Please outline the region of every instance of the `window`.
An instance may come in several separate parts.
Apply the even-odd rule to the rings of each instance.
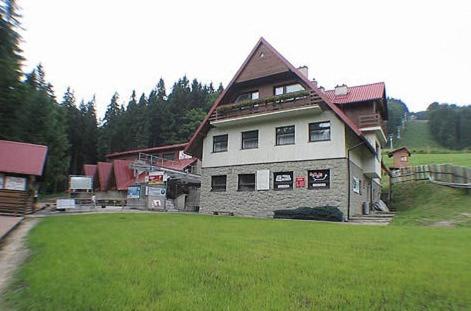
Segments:
[[[252,131],[242,132],[242,149],[253,149],[258,148],[258,130],[254,130]]]
[[[255,174],[239,174],[238,177],[238,190],[241,191],[254,191],[255,189]]]
[[[238,96],[235,102],[239,102],[249,100],[254,100],[259,99],[259,92],[257,91],[254,91],[250,92],[244,93]]]
[[[408,161],[408,157],[406,156],[401,156],[400,159],[401,162],[407,162]]]
[[[228,141],[228,135],[227,134],[223,135],[213,136],[213,151],[214,153],[219,152],[223,152],[227,151]]]
[[[357,177],[353,177],[352,180],[352,189],[354,193],[360,194],[361,184],[360,179]]]
[[[309,142],[323,141],[327,141],[330,140],[330,121],[327,121],[323,122],[309,123]]]
[[[277,87],[275,87],[274,91],[274,95],[279,95],[291,93],[300,91],[304,90],[304,87],[300,84],[292,84],[288,85],[285,85]]]
[[[218,176],[212,176],[211,179],[211,191],[216,191],[214,192],[221,191],[226,191],[226,187],[227,177],[226,175],[220,175]]]
[[[276,128],[276,145],[285,145],[294,144],[295,142],[295,126],[293,125],[289,126]]]
[[[176,158],[176,153],[174,152],[166,152],[162,153],[162,158],[166,160],[175,160]]]
[[[277,172],[279,173],[274,173],[274,189],[277,190],[286,190],[293,189],[293,172]]]
[[[322,170],[312,170],[308,171],[308,189],[329,189],[330,187],[330,171],[329,169],[326,169]]]

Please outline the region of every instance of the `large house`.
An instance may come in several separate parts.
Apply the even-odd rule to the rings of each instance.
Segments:
[[[201,159],[202,169],[200,212],[209,214],[226,212],[238,215],[271,216],[274,210],[299,207],[336,206],[344,213],[345,219],[361,213],[363,205],[380,200],[381,184],[381,146],[386,143],[384,120],[388,119],[384,82],[352,87],[343,85],[331,90],[325,90],[308,77],[307,67],[296,68],[265,40],[261,38],[226,88],[214,103],[205,119],[195,132],[185,149],[185,153]]]

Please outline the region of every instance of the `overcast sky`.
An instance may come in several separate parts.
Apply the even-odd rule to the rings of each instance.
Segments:
[[[400,98],[414,111],[423,110],[433,101],[471,105],[471,1],[382,1],[378,0],[364,1],[216,1],[72,0],[17,0],[22,12],[23,44],[26,70],[30,70],[40,62],[44,65],[48,80],[54,85],[57,97],[61,98],[67,86],[72,86],[78,99],[88,99],[96,93],[98,115],[102,116],[113,93],[118,90],[123,102],[128,100],[132,90],[148,93],[163,76],[169,88],[176,79],[186,74],[190,78],[227,85],[260,36],[264,37],[295,66],[308,65],[310,76],[328,89],[340,84],[354,85],[385,81],[388,96]]]

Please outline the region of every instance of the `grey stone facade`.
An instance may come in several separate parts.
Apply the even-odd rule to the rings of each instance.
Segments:
[[[329,205],[338,207],[346,217],[347,213],[348,188],[347,175],[347,159],[343,158],[333,159],[286,162],[207,168],[202,168],[202,175],[200,213],[211,214],[215,211],[222,211],[231,212],[237,215],[262,216],[272,216],[274,210],[281,209],[303,207],[312,207]],[[238,174],[256,173],[257,170],[266,170],[270,170],[270,190],[262,191],[238,191]],[[293,179],[304,175],[306,184],[304,188],[296,188],[295,184],[291,190],[273,190],[273,172],[293,171]],[[330,169],[330,189],[318,189],[312,190],[307,188],[308,178],[308,171],[317,169]],[[226,191],[220,192],[211,192],[211,176],[222,175],[227,175]],[[361,204],[362,196],[352,192],[352,200],[351,215],[361,211]]]

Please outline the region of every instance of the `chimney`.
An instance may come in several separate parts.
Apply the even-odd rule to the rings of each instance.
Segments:
[[[315,78],[313,79],[312,80],[313,85],[317,88],[318,83],[317,82]]]
[[[297,68],[301,73],[302,74],[307,78],[309,78],[308,73],[308,67],[306,66],[302,66]]]
[[[348,89],[347,85],[343,84],[344,85],[337,85],[334,92],[335,96],[343,96],[348,94]]]
[[[322,86],[320,86],[319,89],[323,94],[325,92],[325,88]]]

